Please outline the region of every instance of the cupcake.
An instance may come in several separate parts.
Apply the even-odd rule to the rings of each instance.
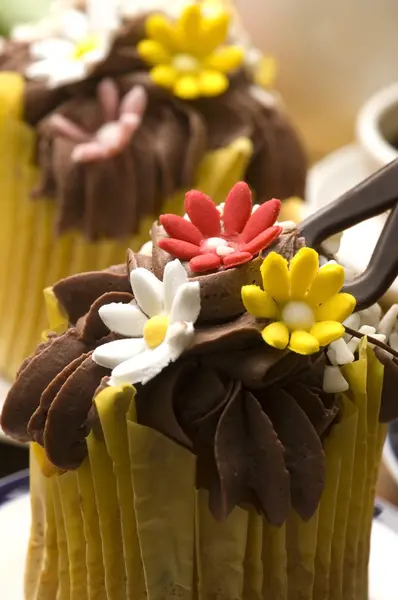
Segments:
[[[332,260],[323,265],[323,240],[372,210],[370,196],[395,199],[395,188],[388,185],[398,170],[398,162],[297,227],[278,219],[281,203],[275,199],[254,207],[249,187],[244,181],[234,185],[220,208],[201,190],[186,193],[184,218],[168,212],[152,228],[151,255],[128,251],[126,263],[65,278],[46,291],[50,329],[34,353],[23,362],[3,408],[1,426],[14,439],[30,442],[31,467],[32,530],[25,575],[25,598],[121,598],[285,599],[290,598],[354,600],[367,597],[367,570],[375,483],[388,421],[397,417],[398,354],[381,335],[352,329],[357,308],[363,317],[397,272],[389,257],[394,239],[388,229],[381,240],[382,251],[373,262],[386,261],[383,278],[373,266],[360,278],[344,284],[344,268]]]
[[[124,2],[124,16],[114,2],[89,2],[87,11],[65,8],[65,2],[56,3],[51,16],[36,24],[16,28],[12,37],[3,43],[0,58],[0,148],[1,156],[0,191],[3,201],[0,271],[3,283],[0,299],[0,371],[12,378],[21,360],[32,352],[46,323],[42,307],[42,289],[75,272],[98,269],[123,261],[126,246],[137,251],[147,238],[152,221],[162,212],[182,213],[185,191],[197,187],[221,203],[231,186],[242,178],[251,186],[258,204],[275,197],[283,199],[303,195],[306,162],[301,143],[270,89],[274,63],[257,54],[242,35],[234,14],[217,2],[189,4],[182,2],[152,4],[145,13],[140,4]]]

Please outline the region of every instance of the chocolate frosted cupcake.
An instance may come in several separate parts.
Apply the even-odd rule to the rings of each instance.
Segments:
[[[221,203],[230,187],[240,178],[248,181],[259,204],[275,196],[282,199],[303,194],[306,163],[301,145],[292,126],[280,110],[273,95],[258,83],[270,84],[271,64],[260,57],[237,39],[235,23],[228,10],[208,2],[181,7],[171,16],[153,11],[124,16],[116,10],[117,2],[90,2],[88,12],[60,9],[36,27],[18,28],[14,37],[4,43],[0,57],[0,149],[1,157],[0,190],[3,201],[0,269],[4,293],[0,295],[0,370],[12,377],[22,359],[32,351],[45,324],[41,290],[67,275],[122,262],[126,246],[136,250],[146,241],[151,224],[160,212],[182,212],[184,193],[193,186],[203,190]],[[164,3],[166,9],[175,7],[175,3]]]
[[[320,267],[323,239],[347,225],[385,208],[385,202],[394,204],[397,162],[297,229],[277,220],[281,203],[272,200],[254,209],[248,184],[236,183],[219,211],[207,195],[194,190],[186,195],[186,218],[164,213],[152,229],[152,255],[128,253],[126,264],[63,279],[47,292],[50,326],[64,333],[50,333],[21,367],[0,417],[3,429],[14,439],[31,442],[31,483],[33,527],[26,569],[25,598],[46,598],[239,599],[361,599],[367,597],[367,571],[375,480],[388,421],[397,417],[398,356],[380,333],[351,329],[359,308],[362,315],[397,274],[390,245],[395,239],[387,228],[380,241],[379,252],[365,275],[344,285],[344,269],[333,260]]]

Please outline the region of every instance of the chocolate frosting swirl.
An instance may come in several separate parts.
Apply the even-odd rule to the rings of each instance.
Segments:
[[[265,104],[252,93],[253,83],[242,70],[233,76],[229,90],[219,97],[184,102],[154,84],[148,75],[147,66],[139,57],[135,46],[144,36],[145,15],[125,23],[116,38],[108,58],[90,72],[85,81],[50,90],[43,82],[27,81],[25,92],[25,120],[37,130],[37,159],[43,177],[35,193],[55,198],[59,207],[57,229],[59,233],[77,227],[91,239],[124,237],[136,233],[144,216],[159,214],[163,201],[177,191],[193,187],[198,165],[206,152],[227,146],[242,135],[253,142],[253,155],[244,177],[255,191],[257,203],[275,196],[282,199],[292,196],[303,196],[306,170],[306,160],[300,141],[286,117],[277,108]],[[52,124],[53,115],[63,115],[89,132],[95,132],[104,122],[96,93],[98,84],[105,77],[113,77],[122,98],[134,85],[143,85],[148,95],[148,106],[140,127],[124,150],[116,156],[99,162],[77,163],[70,158],[76,144],[59,133]],[[31,61],[28,45],[8,42],[0,59],[0,69],[17,71],[22,74]]]

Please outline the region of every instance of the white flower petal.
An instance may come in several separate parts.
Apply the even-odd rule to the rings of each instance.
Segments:
[[[38,79],[46,79],[56,70],[57,62],[50,59],[46,59],[33,63],[26,68],[25,73],[26,77],[33,80]]]
[[[383,317],[380,322],[378,329],[380,333],[384,334],[388,337],[390,336],[394,328],[398,323],[397,319],[398,317],[398,304],[393,304],[389,309]]]
[[[337,366],[326,366],[325,368],[323,382],[323,390],[327,393],[340,393],[349,390],[349,385],[342,374],[340,368]]]
[[[119,385],[123,383],[134,384],[139,382],[145,384],[161,372],[172,360],[168,344],[163,343],[153,350],[147,349],[141,354],[122,363],[113,370],[110,382],[111,385]]]
[[[88,22],[90,30],[96,32],[105,32],[117,29],[120,23],[120,12],[119,3],[114,0],[86,0],[86,8],[88,15]]]
[[[71,9],[73,10],[68,10],[63,13],[60,20],[63,33],[65,37],[71,40],[75,41],[79,41],[83,39],[88,36],[89,32],[89,24],[87,16],[81,11]]]
[[[133,339],[123,339],[110,342],[96,348],[93,354],[93,360],[98,364],[107,368],[113,369],[122,363],[127,361],[140,354],[145,350],[146,346],[145,341],[141,338],[137,338]]]
[[[86,77],[86,67],[83,61],[79,60],[73,60],[69,61],[65,61],[58,64],[58,68],[53,70],[49,76],[49,81],[51,86],[55,87],[82,80]]]
[[[360,339],[355,337],[352,337],[348,343],[347,341],[347,346],[349,350],[350,351],[351,351],[354,355],[357,350],[360,342]]]
[[[188,280],[188,275],[180,261],[177,259],[166,264],[163,280],[164,290],[164,307],[166,314],[170,314],[172,309],[173,303],[178,291]]]
[[[195,323],[199,316],[201,304],[200,301],[200,287],[199,282],[189,282],[182,285],[178,290],[173,302],[170,314],[170,323],[174,323],[180,321],[191,323]]]
[[[329,346],[329,350],[335,353],[331,355],[334,360],[330,362],[337,365],[343,365],[348,364],[354,362],[355,358],[353,353],[351,352],[344,339],[341,338],[333,342]],[[328,355],[329,357],[329,351]]]
[[[137,306],[131,304],[117,303],[112,303],[102,306],[98,311],[101,318],[105,325],[113,332],[123,335],[123,336],[135,338],[143,336],[143,330],[148,318],[141,312]]]
[[[30,53],[34,59],[50,59],[53,61],[67,59],[72,57],[75,47],[72,42],[59,38],[50,38],[38,41],[32,44],[30,48]]]
[[[173,362],[191,345],[194,334],[194,328],[192,323],[179,321],[169,325],[165,341],[170,346],[170,352]]]
[[[82,59],[86,66],[86,68],[90,66],[94,65],[104,60],[108,53],[109,49],[107,45],[106,47],[100,47],[96,48],[89,52],[85,53]]]
[[[132,270],[130,274],[130,280],[135,299],[143,312],[150,317],[158,315],[163,312],[163,283],[151,272],[145,268],[139,267],[139,268]]]

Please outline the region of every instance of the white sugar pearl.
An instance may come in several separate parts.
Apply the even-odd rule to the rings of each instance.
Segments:
[[[340,368],[337,366],[326,366],[325,368],[323,380],[323,390],[327,393],[339,393],[347,391],[349,389],[349,385],[342,374]]]

